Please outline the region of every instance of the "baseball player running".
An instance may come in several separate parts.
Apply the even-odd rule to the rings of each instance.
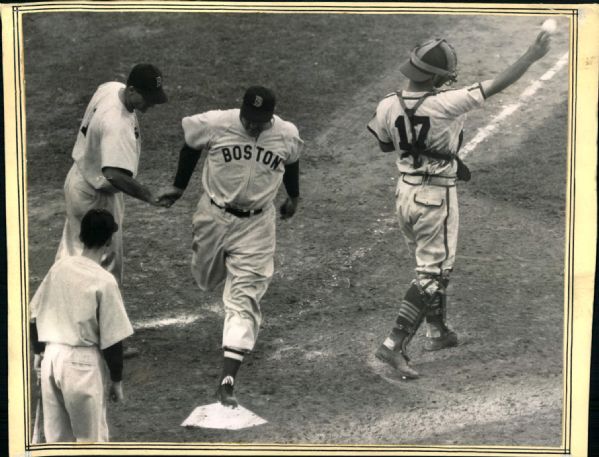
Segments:
[[[42,401],[44,417],[44,432],[47,442],[89,442],[108,441],[108,429],[106,417],[106,364],[109,369],[110,376],[109,399],[119,402],[123,399],[122,381],[123,361],[123,349],[121,341],[132,334],[133,330],[126,313],[116,279],[100,266],[101,260],[110,247],[113,236],[118,230],[118,226],[109,212],[103,209],[92,209],[82,218],[80,236],[83,247],[81,255],[67,256],[57,261],[51,268],[30,302],[30,330],[34,351],[34,366],[41,379]]]
[[[275,97],[271,90],[260,86],[252,86],[245,92],[241,109],[215,110],[183,118],[182,123],[185,143],[180,153],[174,185],[159,196],[161,203],[168,207],[182,196],[202,151],[207,155],[203,171],[203,192],[193,218],[192,273],[201,290],[213,289],[225,280],[223,297],[225,316],[222,342],[224,353],[223,367],[216,396],[223,405],[237,407],[234,391],[235,378],[245,355],[252,350],[256,342],[261,322],[260,302],[272,278],[275,246],[275,213],[273,202],[282,181],[289,196],[279,209],[283,219],[290,218],[295,213],[299,198],[299,157],[303,147],[297,128],[291,123],[274,114]]]
[[[481,106],[487,98],[505,89],[519,79],[533,63],[545,55],[549,48],[549,35],[542,31],[525,53],[514,63],[494,78],[458,90],[439,90],[442,85],[456,80],[457,56],[452,46],[445,39],[433,39],[415,47],[408,58],[400,67],[400,71],[408,80],[406,88],[388,95],[380,102],[367,128],[376,136],[380,148],[383,152],[396,151],[399,176],[396,192],[396,211],[400,228],[416,260],[416,275],[399,306],[398,315],[390,333],[376,352],[376,357],[394,368],[404,379],[416,378],[420,375],[408,364],[407,345],[426,317],[427,329],[426,351],[434,351],[458,345],[458,336],[446,325],[446,290],[455,260],[458,230],[458,205],[456,187],[456,180],[470,180],[470,171],[457,155],[462,141],[462,130],[467,112]]]

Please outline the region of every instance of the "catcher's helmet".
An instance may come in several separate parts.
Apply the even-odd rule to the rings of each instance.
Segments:
[[[440,86],[445,83],[457,80],[457,55],[454,49],[446,40],[435,38],[427,41],[417,46],[411,51],[410,58],[403,62],[400,67],[401,73],[411,80],[418,82],[422,82],[434,78],[435,86]]]

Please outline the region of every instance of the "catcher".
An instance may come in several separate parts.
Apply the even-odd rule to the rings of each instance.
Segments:
[[[47,442],[108,442],[109,434],[106,417],[106,364],[110,374],[109,398],[116,403],[124,399],[122,384],[123,356],[122,341],[133,333],[115,277],[100,266],[101,260],[110,246],[112,238],[118,227],[111,213],[103,209],[92,209],[86,213],[81,222],[80,240],[83,244],[82,254],[62,258],[52,266],[30,303],[30,330],[34,354],[34,367],[41,379],[42,405],[44,417],[44,433]]]
[[[455,261],[458,230],[458,206],[456,184],[458,180],[468,181],[471,173],[458,155],[463,135],[462,130],[466,113],[483,105],[486,99],[503,90],[519,79],[533,63],[545,55],[549,48],[549,34],[541,32],[526,52],[514,63],[493,79],[455,90],[439,90],[443,85],[457,80],[457,55],[452,46],[444,39],[432,39],[414,48],[409,57],[399,68],[408,81],[405,89],[387,95],[379,104],[367,128],[376,136],[380,148],[383,152],[396,151],[399,176],[396,192],[396,210],[400,228],[416,260],[416,275],[399,306],[398,315],[390,333],[376,352],[376,357],[396,369],[403,378],[416,378],[420,375],[408,363],[407,346],[425,318],[427,323],[427,338],[424,350],[434,351],[458,345],[458,335],[448,327],[446,320],[446,290]]]

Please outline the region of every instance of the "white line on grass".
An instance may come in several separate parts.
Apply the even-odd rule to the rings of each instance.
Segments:
[[[153,329],[171,326],[182,327],[190,325],[198,321],[215,315],[220,318],[224,317],[224,309],[220,301],[216,301],[211,303],[204,303],[199,305],[202,312],[201,314],[181,314],[170,317],[156,318],[137,321],[133,323],[133,327],[135,330],[144,329]]]
[[[475,149],[475,147],[483,141],[497,129],[497,125],[503,120],[508,117],[520,108],[524,102],[525,102],[537,92],[542,85],[544,81],[549,81],[562,67],[568,63],[568,53],[565,53],[554,65],[554,66],[528,87],[520,96],[518,102],[507,106],[496,116],[494,117],[488,125],[480,129],[472,140],[469,141],[459,153],[460,157],[463,158],[468,154]]]
[[[171,318],[157,319],[153,319],[141,321],[134,323],[133,326],[135,330],[141,329],[145,329],[158,328],[169,326],[184,326],[189,325],[197,321],[201,317],[198,315],[181,315],[176,317]]]

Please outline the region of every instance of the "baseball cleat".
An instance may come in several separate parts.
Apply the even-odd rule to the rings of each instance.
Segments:
[[[375,357],[393,367],[400,376],[404,379],[415,379],[419,378],[419,373],[408,365],[408,361],[405,355],[402,351],[394,351],[388,348],[384,345],[381,345],[375,353]]]
[[[438,337],[427,337],[423,348],[427,351],[435,351],[447,348],[454,347],[458,345],[458,338],[456,333],[448,329],[442,336]]]
[[[218,388],[216,394],[216,398],[222,405],[234,408],[238,407],[238,403],[233,391],[233,382],[227,382],[230,377],[226,377],[223,381]]]

